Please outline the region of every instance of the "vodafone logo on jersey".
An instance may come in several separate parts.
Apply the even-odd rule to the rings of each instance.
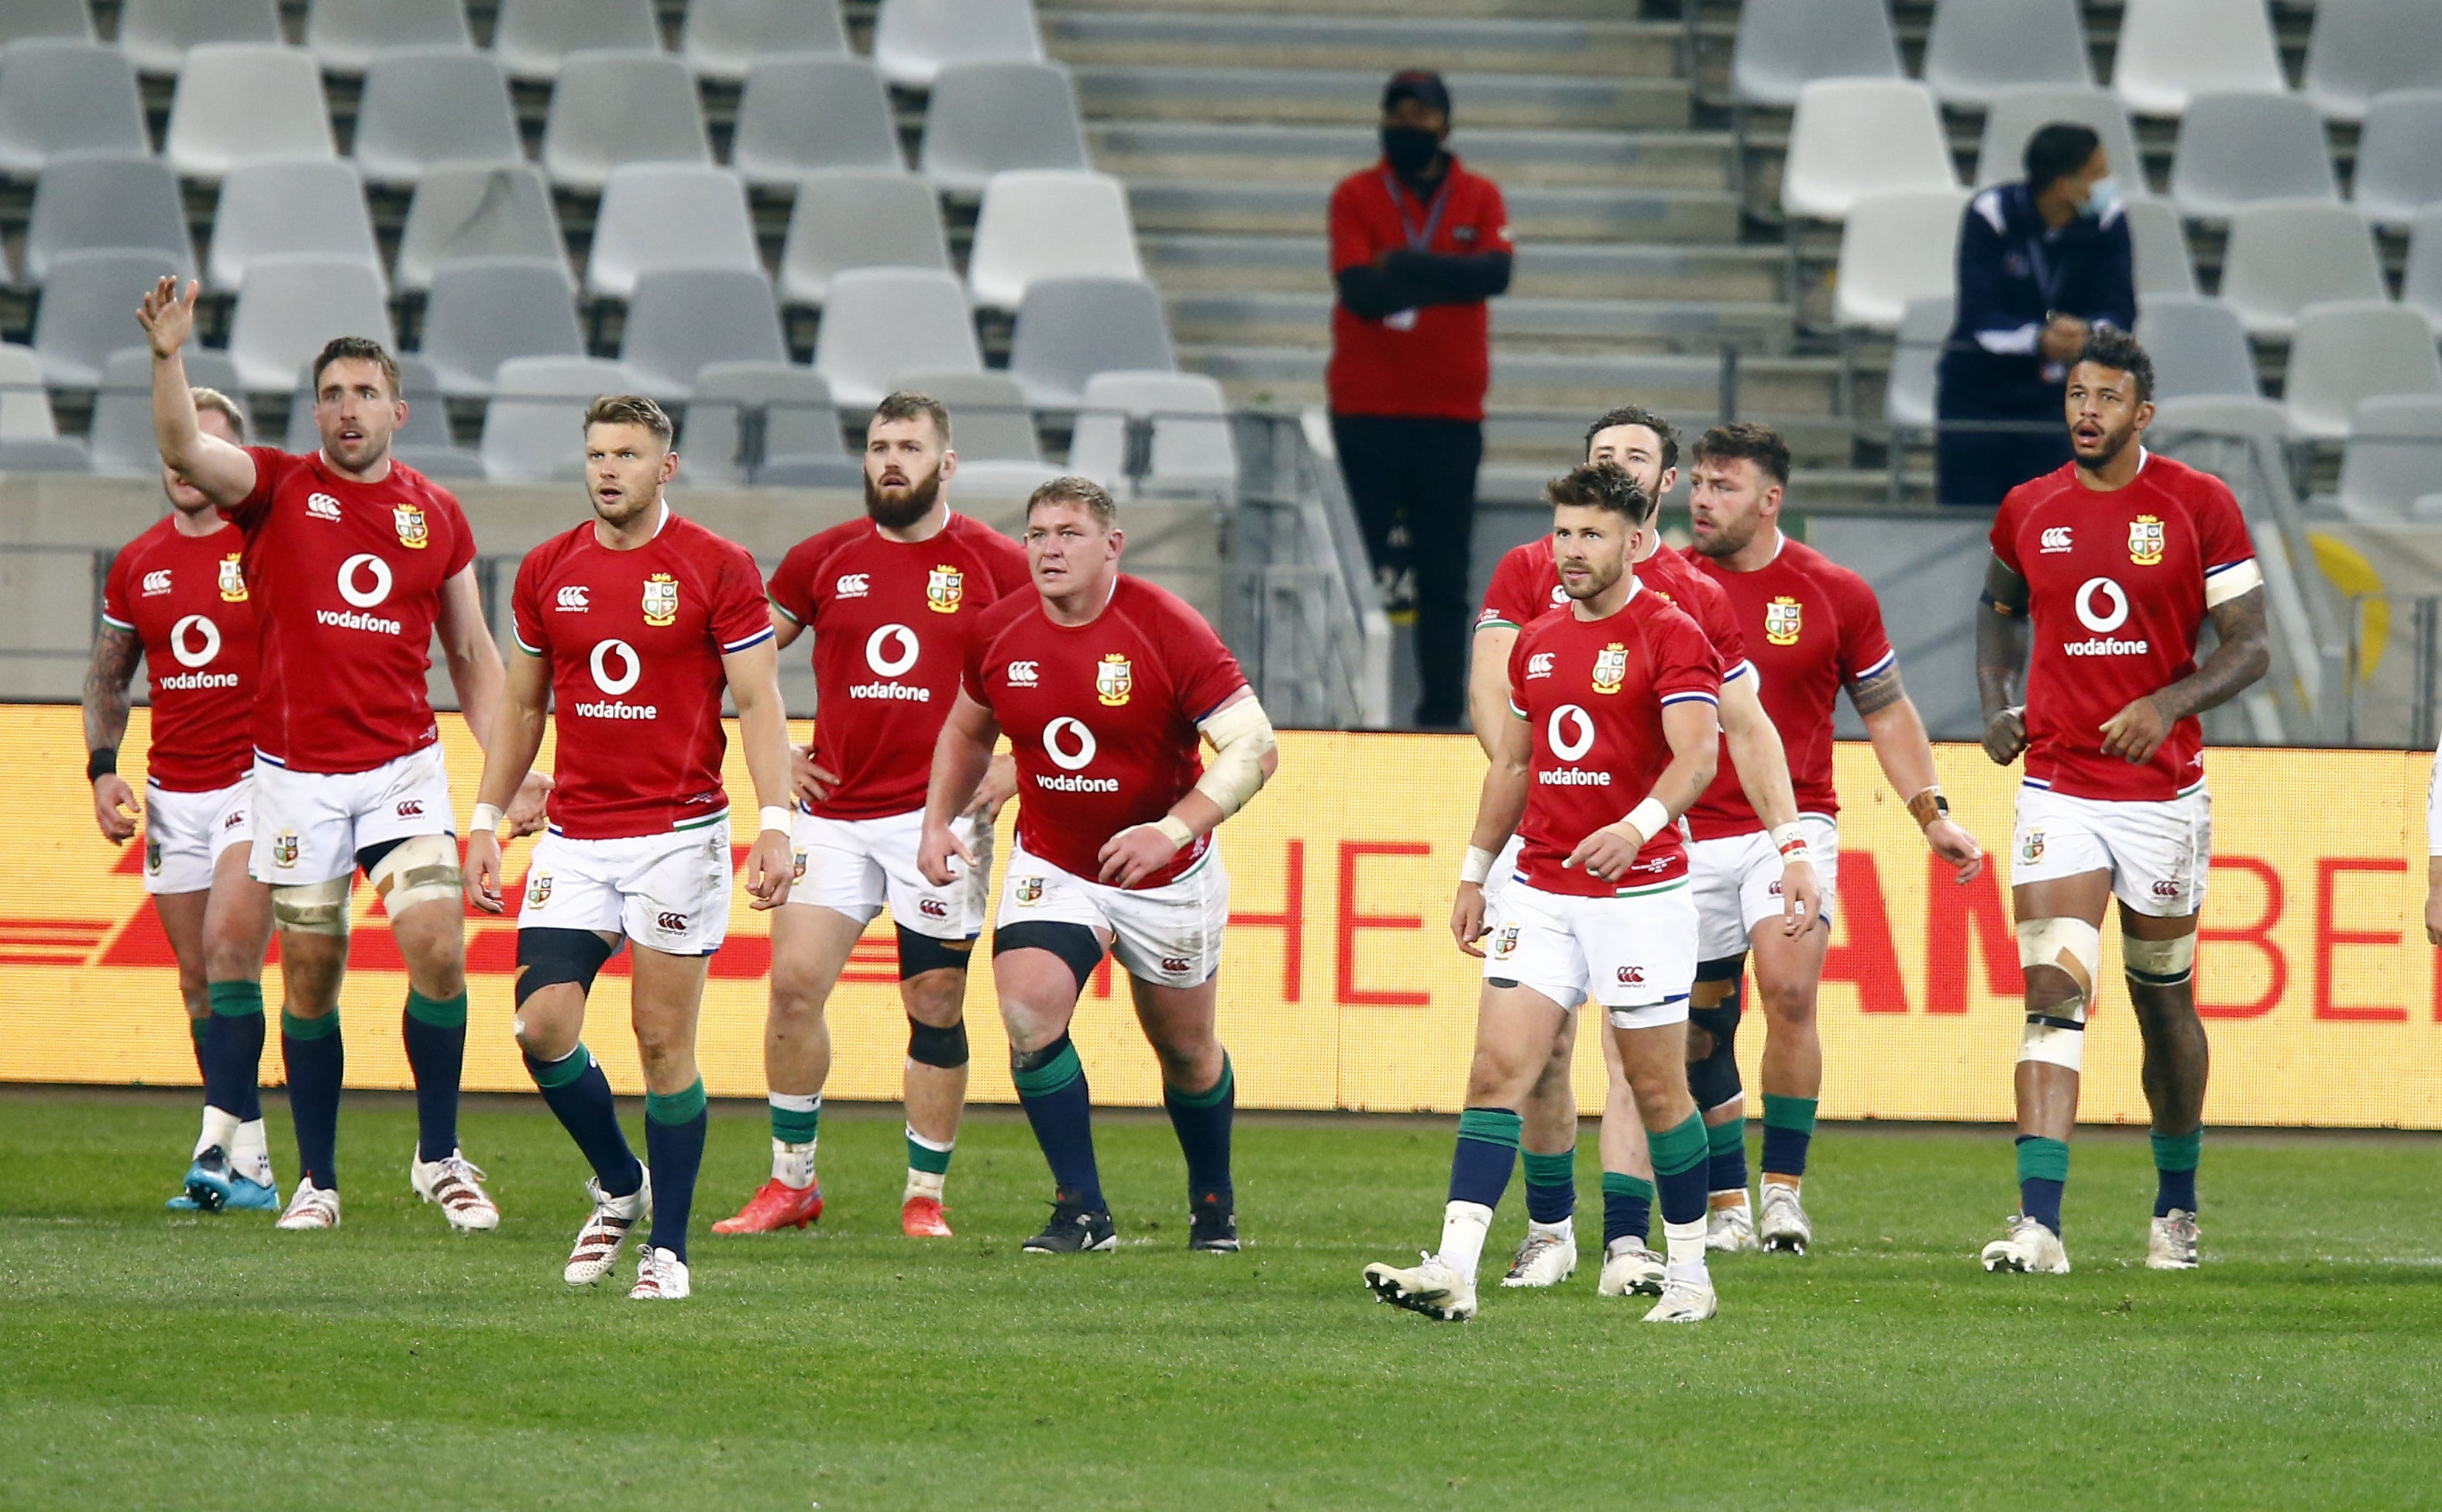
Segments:
[[[200,670],[215,661],[223,647],[222,635],[214,622],[203,615],[190,614],[176,621],[168,636],[171,652],[177,664],[190,671],[160,676],[155,683],[162,689],[191,690],[236,687],[241,680],[236,672],[209,672]]]
[[[601,701],[576,702],[574,711],[581,717],[617,720],[646,720],[658,719],[658,706],[647,703],[631,704],[619,701],[641,680],[641,658],[631,645],[616,637],[597,642],[589,658],[589,669],[595,686],[608,697]]]
[[[903,624],[890,623],[879,627],[868,636],[865,647],[866,662],[877,681],[850,685],[848,692],[850,699],[899,701],[930,702],[934,694],[932,688],[891,681],[902,677],[914,667],[920,656],[920,645],[915,632]]]
[[[1052,720],[1044,728],[1042,742],[1047,756],[1066,774],[1059,776],[1036,774],[1035,784],[1046,791],[1083,792],[1118,792],[1120,784],[1116,778],[1097,778],[1077,774],[1093,762],[1099,747],[1092,731],[1076,718],[1065,716]]]
[[[1546,722],[1546,742],[1552,753],[1563,762],[1575,762],[1585,756],[1595,744],[1597,730],[1590,714],[1580,705],[1570,703],[1554,708]],[[1610,786],[1613,780],[1611,772],[1565,766],[1537,773],[1538,783],[1552,786]]]
[[[165,595],[172,592],[172,572],[166,568],[146,573],[141,582],[141,593],[146,597]]]
[[[349,556],[338,569],[336,581],[341,597],[356,610],[369,610],[384,604],[392,590],[393,578],[391,566],[375,554],[361,553]],[[361,612],[323,610],[316,611],[317,622],[324,626],[394,635],[404,633],[399,620]]]
[[[2080,622],[2091,634],[2087,640],[2064,642],[2063,652],[2073,657],[2085,657],[2146,654],[2151,647],[2145,638],[2121,639],[2112,634],[2123,625],[2130,616],[2130,604],[2124,590],[2109,576],[2097,576],[2086,580],[2073,598],[2073,609]]]

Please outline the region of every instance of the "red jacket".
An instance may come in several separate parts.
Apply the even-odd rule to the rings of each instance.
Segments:
[[[1333,349],[1325,376],[1330,407],[1335,413],[1482,420],[1489,374],[1487,306],[1480,300],[1401,310],[1382,319],[1363,319],[1339,301],[1333,308]],[[1513,251],[1505,209],[1498,187],[1450,155],[1445,174],[1430,201],[1422,202],[1381,162],[1348,176],[1332,192],[1329,214],[1331,269],[1335,279],[1346,268],[1372,265],[1383,252],[1404,248],[1458,256]]]

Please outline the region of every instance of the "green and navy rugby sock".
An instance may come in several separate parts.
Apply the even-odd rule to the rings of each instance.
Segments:
[[[2151,1144],[2158,1175],[2158,1192],[2154,1212],[2155,1217],[2165,1217],[2175,1211],[2196,1213],[2196,1172],[2200,1159],[2201,1132],[2200,1128],[2184,1135],[2167,1136],[2158,1132],[2151,1135]]]
[[[1012,1076],[1028,1119],[1062,1194],[1093,1211],[1106,1211],[1093,1144],[1089,1085],[1070,1038],[1064,1033],[1058,1040],[1031,1052],[1011,1052]]]
[[[646,1136],[647,1162],[653,1172],[652,1216],[648,1246],[668,1249],[683,1264],[687,1260],[686,1231],[706,1139],[708,1120],[705,1090],[701,1078],[678,1094],[647,1093],[646,1101]]]

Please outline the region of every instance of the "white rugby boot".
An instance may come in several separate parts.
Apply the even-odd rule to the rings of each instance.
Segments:
[[[1812,1223],[1803,1208],[1797,1187],[1767,1181],[1760,1188],[1760,1211],[1756,1223],[1756,1234],[1761,1249],[1766,1252],[1783,1252],[1803,1256],[1812,1241]]]
[[[1664,1293],[1665,1259],[1635,1236],[1625,1236],[1609,1244],[1597,1284],[1597,1294],[1604,1297],[1636,1295],[1659,1297]]]
[[[2146,1265],[2148,1268],[2161,1270],[2196,1269],[2198,1264],[2199,1230],[2196,1212],[2175,1209],[2170,1214],[2151,1219]]]
[[[1564,1224],[1551,1229],[1531,1226],[1518,1248],[1512,1265],[1500,1283],[1504,1287],[1550,1287],[1567,1281],[1576,1268],[1577,1251],[1572,1225]]]
[[[1708,1276],[1701,1273],[1692,1279],[1665,1279],[1657,1304],[1644,1318],[1643,1321],[1661,1323],[1697,1323],[1713,1318],[1718,1310],[1717,1297]]]
[[[1737,1206],[1709,1209],[1706,1219],[1705,1249],[1709,1252],[1727,1254],[1753,1251],[1758,1248],[1754,1210],[1742,1199]]]
[[[482,1187],[486,1175],[464,1157],[463,1151],[456,1150],[440,1161],[428,1162],[411,1156],[410,1175],[413,1191],[428,1203],[439,1204],[452,1231],[463,1235],[496,1230],[501,1218],[498,1208]]]
[[[649,1171],[637,1191],[622,1198],[606,1194],[597,1179],[589,1178],[584,1185],[593,1206],[575,1241],[563,1273],[563,1282],[572,1286],[591,1285],[612,1271],[624,1244],[636,1225],[650,1212]]]
[[[2066,1274],[2072,1268],[2060,1238],[2039,1221],[2019,1213],[2009,1218],[2007,1235],[1985,1246],[1979,1260],[1987,1272]]]
[[[1376,1262],[1366,1266],[1363,1275],[1366,1284],[1381,1301],[1444,1321],[1467,1321],[1477,1313],[1476,1286],[1434,1254],[1423,1254],[1419,1266],[1403,1269]]]
[[[340,1223],[339,1194],[337,1191],[318,1188],[309,1178],[301,1176],[286,1210],[276,1224],[277,1230],[298,1231],[336,1229]]]
[[[689,1266],[667,1248],[647,1245],[640,1250],[636,1283],[629,1294],[629,1300],[644,1301],[684,1300],[691,1295]]]

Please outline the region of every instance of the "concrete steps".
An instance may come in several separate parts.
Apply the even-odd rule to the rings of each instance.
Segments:
[[[1054,18],[1111,12],[1207,15],[1217,11],[1267,25],[1273,17],[1308,15],[1315,9],[1315,0],[1058,0],[1057,6],[1038,9],[1048,26]],[[1564,17],[1591,21],[1616,21],[1633,7],[1621,0],[1434,0],[1431,9],[1437,17],[1546,21]],[[1418,8],[1414,0],[1330,0],[1332,12],[1339,16],[1381,18],[1403,22],[1413,21]]]
[[[1779,302],[1785,260],[1778,248],[1722,246],[1674,246],[1626,244],[1530,244],[1518,249],[1509,298]],[[1150,277],[1168,293],[1228,292],[1329,292],[1328,249],[1321,235],[1265,236],[1198,233],[1141,233],[1139,244]]]
[[[1547,411],[1578,420],[1631,399],[1667,414],[1715,415],[1721,409],[1722,365],[1719,355],[1595,355],[1517,352],[1503,348],[1492,353],[1492,383],[1487,404],[1497,410]],[[1320,403],[1326,353],[1319,348],[1181,343],[1181,367],[1216,377],[1235,403],[1261,405]],[[1838,364],[1834,359],[1809,357],[1754,357],[1740,364],[1740,412],[1775,418],[1831,417],[1835,413]]]
[[[1777,303],[1723,303],[1719,301],[1558,299],[1515,295],[1491,301],[1491,333],[1496,351],[1507,353],[1651,354],[1715,352],[1727,343],[1747,351],[1785,350],[1791,324],[1789,307]],[[1207,292],[1171,295],[1168,300],[1173,337],[1182,343],[1230,342],[1322,349],[1329,347],[1332,296],[1325,292]]]
[[[1073,70],[1081,107],[1087,118],[1340,124],[1372,127],[1378,118],[1378,102],[1386,71],[1084,64]],[[1447,76],[1456,109],[1471,126],[1636,129],[1685,127],[1689,121],[1689,93],[1681,80],[1466,73],[1453,71]]]
[[[1503,195],[1513,234],[1518,240],[1603,240],[1661,243],[1728,242],[1737,236],[1740,208],[1727,191],[1504,187]],[[1140,232],[1230,232],[1257,235],[1287,235],[1324,225],[1330,186],[1251,182],[1234,179],[1128,180],[1131,212]]]
[[[1131,179],[1227,177],[1243,182],[1302,183],[1328,187],[1379,155],[1374,126],[1127,120],[1093,120],[1085,133],[1097,168]],[[1527,187],[1574,187],[1656,190],[1724,190],[1730,185],[1734,138],[1729,133],[1467,127],[1453,131],[1449,148],[1472,169],[1495,179],[1507,194]]]
[[[1041,18],[1047,51],[1068,64],[1197,64],[1205,66],[1354,70],[1382,75],[1402,67],[1427,67],[1451,72],[1556,74],[1672,80],[1682,33],[1679,25],[1611,20],[1536,20],[1418,15],[1273,14],[1255,24],[1240,13],[1124,11],[1048,12]]]

